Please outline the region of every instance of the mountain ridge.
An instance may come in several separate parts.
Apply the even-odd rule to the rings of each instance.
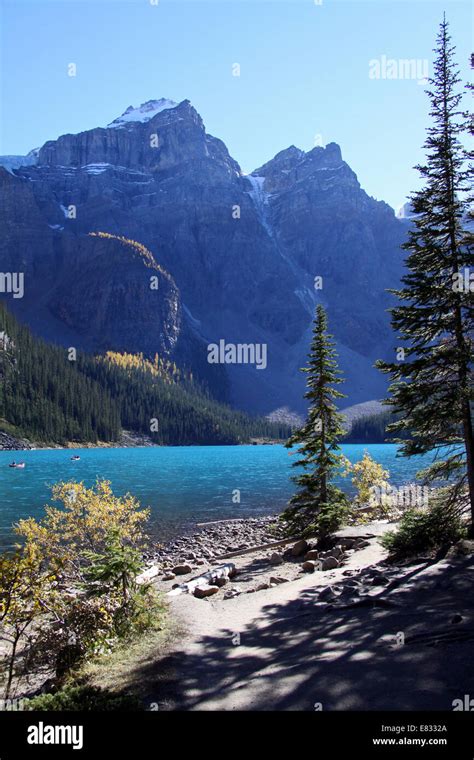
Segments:
[[[142,243],[174,281],[181,306],[181,325],[169,356],[193,369],[217,396],[244,410],[266,414],[285,405],[301,414],[304,381],[297,369],[304,364],[314,308],[319,301],[326,305],[348,383],[350,404],[383,396],[386,383],[372,367],[375,357],[387,355],[390,332],[385,311],[391,303],[385,288],[396,287],[401,271],[400,246],[407,228],[388,205],[367,195],[335,142],[304,152],[292,145],[246,176],[221,140],[207,133],[200,115],[187,99],[173,106],[164,98],[124,111],[133,115],[148,104],[143,122],[134,118],[119,126],[100,127],[48,141],[38,150],[37,163],[10,169],[2,181],[8,195],[20,205],[36,206],[33,222],[25,222],[21,235],[12,228],[7,212],[0,216],[8,235],[0,260],[15,266],[27,239],[29,276],[49,278],[66,259],[71,269],[67,298],[82,306],[86,287],[77,267],[85,267],[90,280],[104,278],[105,300],[111,296],[110,270],[96,258],[97,270],[89,268],[94,255],[85,253],[87,235],[100,232]],[[264,373],[251,366],[208,365],[207,345],[221,340],[268,345],[269,363]],[[129,337],[119,349],[134,352],[149,352],[156,336],[134,326],[132,316],[114,312],[115,330]],[[35,308],[43,309],[43,332],[53,331],[54,304],[31,288],[27,301],[12,305],[32,323]],[[112,329],[102,320],[91,298],[88,335],[82,331],[81,346],[86,350],[98,345],[93,322],[100,326],[104,348],[118,348],[107,344]],[[136,313],[149,312],[152,294],[142,287]],[[60,321],[67,324],[71,316],[61,312]]]

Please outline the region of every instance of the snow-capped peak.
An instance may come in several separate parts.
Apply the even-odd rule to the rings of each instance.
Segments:
[[[397,218],[402,219],[412,219],[416,216],[413,211],[413,207],[411,201],[407,201],[400,207],[396,213]]]
[[[137,109],[133,106],[129,106],[123,114],[107,125],[110,128],[120,127],[130,122],[140,122],[144,123],[148,121],[163,110],[175,108],[178,104],[170,99],[162,98],[161,99],[148,101],[142,104]]]

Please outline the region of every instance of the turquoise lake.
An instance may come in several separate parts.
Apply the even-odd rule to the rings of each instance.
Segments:
[[[297,471],[291,465],[296,456],[281,445],[259,446],[159,447],[151,448],[11,451],[0,452],[0,544],[7,547],[12,541],[11,525],[20,518],[29,516],[42,517],[44,505],[50,500],[50,488],[55,482],[72,480],[83,481],[89,487],[97,478],[110,480],[117,496],[130,491],[143,505],[152,508],[152,531],[166,537],[178,531],[190,528],[197,522],[236,517],[246,517],[276,513],[283,509],[294,488],[289,477]],[[418,470],[432,460],[429,456],[407,459],[397,458],[397,446],[392,444],[357,445],[348,443],[342,447],[344,453],[353,463],[361,458],[365,449],[390,472],[390,482],[396,487],[413,481]],[[7,466],[13,460],[26,462],[26,469],[12,469]],[[240,489],[240,504],[231,502],[234,489]],[[350,480],[341,480],[341,486],[350,493]],[[70,457],[77,451],[81,461],[73,462]]]

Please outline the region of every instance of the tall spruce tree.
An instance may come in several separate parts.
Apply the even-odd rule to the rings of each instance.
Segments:
[[[318,305],[314,323],[312,344],[308,359],[308,366],[301,370],[307,374],[307,391],[305,395],[310,404],[306,423],[285,443],[288,449],[298,444],[301,457],[292,466],[304,468],[304,472],[292,478],[299,487],[282,516],[289,533],[304,535],[317,534],[322,540],[339,527],[348,505],[345,495],[330,481],[335,472],[343,467],[344,459],[337,442],[344,435],[343,418],[332,401],[345,395],[334,387],[343,382],[337,363],[337,358],[331,337],[327,332],[327,316],[323,306]]]
[[[411,196],[414,214],[414,226],[404,247],[409,252],[406,261],[408,272],[402,279],[404,287],[394,292],[402,303],[392,310],[392,325],[404,343],[404,359],[394,363],[378,362],[378,367],[392,376],[391,397],[387,401],[401,417],[388,428],[393,431],[409,431],[412,437],[402,443],[402,455],[409,456],[431,452],[436,454],[434,464],[423,473],[428,482],[436,478],[453,479],[457,494],[467,489],[474,531],[474,457],[472,421],[473,384],[472,375],[474,313],[469,283],[469,268],[474,266],[473,238],[466,227],[468,216],[468,196],[470,173],[466,166],[467,155],[459,139],[466,127],[465,118],[460,109],[462,95],[458,88],[460,80],[447,23],[444,18],[438,35],[433,75],[429,82],[431,126],[427,130],[425,165],[416,167],[424,181],[424,187]]]

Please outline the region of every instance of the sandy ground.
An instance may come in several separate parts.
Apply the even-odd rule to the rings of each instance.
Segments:
[[[169,598],[172,612],[186,632],[161,663],[160,670],[168,675],[158,681],[156,690],[148,696],[163,709],[207,710],[452,710],[452,701],[474,691],[474,555],[422,561],[402,568],[388,566],[377,536],[388,528],[385,524],[373,524],[341,531],[340,535],[369,535],[368,546],[352,554],[339,569],[301,575],[300,564],[287,562],[276,567],[269,565],[268,552],[258,552],[234,559],[239,575],[213,597],[201,600],[185,594]],[[249,594],[244,591],[275,575],[287,578],[289,582]],[[243,593],[232,599],[223,599],[223,592],[236,585]]]

